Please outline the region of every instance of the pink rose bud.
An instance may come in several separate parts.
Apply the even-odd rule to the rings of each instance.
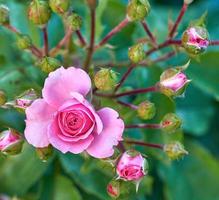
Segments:
[[[15,155],[21,152],[23,143],[23,140],[20,134],[14,130],[10,129],[5,131],[4,131],[0,133],[0,152],[6,155]]]
[[[186,87],[190,81],[187,77],[182,71],[183,70],[189,65],[187,63],[186,65],[180,68],[171,68],[166,70],[161,74],[160,81],[158,84],[159,91],[164,94],[170,97],[174,97],[178,96],[183,95],[184,92]]]
[[[120,182],[116,180],[114,180],[110,182],[107,186],[107,193],[113,198],[118,198],[120,195]]]
[[[182,39],[182,43],[185,49],[189,54],[196,55],[204,52],[207,48],[209,44],[209,37],[208,32],[205,27],[199,26],[195,26],[188,28],[183,34]]]
[[[122,179],[126,181],[140,181],[147,173],[146,169],[145,168],[146,161],[139,152],[133,150],[129,150],[124,153],[123,154],[118,162],[116,170],[118,175],[120,179]]]

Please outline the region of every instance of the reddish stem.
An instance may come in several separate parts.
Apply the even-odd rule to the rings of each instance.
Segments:
[[[126,106],[124,107],[128,107],[134,110],[137,110],[138,108],[138,106],[128,103],[118,100],[116,102],[121,105]]]
[[[131,125],[126,125],[125,128],[129,129],[138,128],[153,129],[160,129],[161,127],[161,125],[159,124],[135,124]]]
[[[96,24],[95,23],[96,13],[95,9],[90,9],[91,13],[91,28],[90,43],[88,50],[87,56],[85,61],[84,66],[85,71],[88,71],[89,69],[90,64],[93,54],[94,49],[95,35],[95,28]]]
[[[17,34],[20,34],[20,32],[14,27],[9,24],[8,25],[4,25],[6,28],[13,32]]]
[[[49,49],[48,40],[48,36],[47,27],[46,26],[42,28],[43,33],[44,45],[44,55],[47,56],[49,55]]]
[[[163,145],[159,144],[148,143],[140,141],[130,140],[125,140],[124,143],[133,144],[138,145],[151,147],[161,149],[163,149]]]
[[[219,45],[219,40],[213,40],[215,41],[210,41],[209,45],[210,45],[214,46]]]
[[[77,35],[80,42],[82,46],[86,46],[86,42],[79,29],[78,31],[77,29],[76,34]]]
[[[170,31],[169,36],[170,39],[173,38],[176,31],[185,13],[188,7],[188,4],[184,3],[178,16],[177,19],[172,28]]]
[[[126,18],[121,22],[108,33],[100,42],[95,48],[96,49],[100,48],[102,45],[103,45],[112,37],[117,33],[123,29],[129,22],[130,21]]]
[[[145,93],[149,92],[153,92],[157,91],[157,88],[154,86],[151,87],[138,89],[137,89],[121,93],[115,94],[109,94],[97,93],[93,93],[97,96],[99,96],[109,98],[116,98],[126,96],[132,95]]]
[[[146,22],[144,21],[141,22],[141,23],[144,29],[148,35],[151,40],[153,44],[156,44],[156,40],[149,28]]]
[[[152,61],[154,63],[156,63],[167,60],[175,55],[176,55],[176,51],[172,51],[168,53],[167,53],[160,57]]]

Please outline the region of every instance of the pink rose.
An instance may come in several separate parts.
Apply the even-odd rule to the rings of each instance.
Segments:
[[[98,158],[104,158],[112,156],[114,152],[113,146],[118,144],[118,142],[122,140],[122,136],[124,128],[123,120],[119,119],[119,115],[115,110],[106,107],[96,111],[90,103],[85,98],[91,88],[91,81],[87,73],[80,69],[72,67],[65,69],[62,67],[49,74],[49,76],[46,80],[42,93],[43,98],[35,100],[31,106],[26,109],[26,123],[25,136],[28,142],[34,146],[40,148],[46,147],[50,144],[57,149],[64,153],[69,152],[76,154],[86,151],[92,156]]]
[[[123,154],[118,162],[116,170],[119,177],[120,178],[129,181],[138,181],[146,175],[146,173],[144,167],[145,163],[145,159],[142,157],[140,153],[131,150],[124,153]]]

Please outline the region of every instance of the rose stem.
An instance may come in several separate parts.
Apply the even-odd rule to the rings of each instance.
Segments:
[[[173,38],[174,35],[183,17],[188,7],[188,4],[184,3],[178,16],[177,19],[169,33],[169,38]]]
[[[134,124],[130,125],[126,125],[125,128],[128,129],[140,128],[149,129],[160,129],[161,127],[161,125],[159,124]]]
[[[103,45],[112,37],[117,33],[123,29],[129,22],[130,21],[126,18],[122,21],[107,34],[99,43],[95,48],[96,49],[100,48],[102,45]]]
[[[126,151],[125,147],[122,142],[119,142],[118,147],[118,148],[121,152],[125,152]]]
[[[115,94],[109,94],[97,93],[93,93],[97,96],[99,96],[109,98],[116,98],[126,96],[137,94],[145,93],[149,92],[153,92],[157,91],[157,88],[154,86],[151,87],[138,89],[137,89],[121,93]]]
[[[210,41],[209,45],[210,45],[214,46],[219,45],[219,40],[213,40],[215,41]]]
[[[70,29],[68,29],[65,34],[63,38],[57,45],[57,46],[52,49],[49,54],[51,55],[49,56],[53,56],[52,57],[56,55],[59,50],[61,49],[61,47],[65,45],[71,37],[72,35],[72,30]]]
[[[43,33],[44,45],[44,56],[48,56],[49,55],[49,51],[48,38],[47,26],[44,26],[42,29]]]
[[[32,45],[29,49],[32,53],[34,55],[37,57],[40,57],[38,58],[42,57],[42,53],[41,52],[36,46]],[[3,26],[12,32],[19,35],[20,34],[21,34],[16,28],[10,25],[5,25]]]
[[[148,143],[140,141],[130,140],[127,139],[122,142],[129,144],[133,144],[137,145],[146,146],[154,148],[163,149],[163,145],[159,144]]]
[[[91,29],[90,38],[90,42],[87,55],[86,59],[84,63],[84,67],[85,71],[87,71],[88,73],[90,63],[92,58],[94,49],[95,35],[95,26],[96,26],[95,24],[96,12],[94,8],[90,8],[91,16]]]
[[[137,65],[133,64],[128,68],[127,72],[122,76],[122,77],[118,85],[115,87],[114,92],[118,92],[117,91],[122,85],[128,77],[132,71],[135,67]]]
[[[86,46],[86,42],[80,31],[81,30],[78,30],[75,32],[82,46]]]
[[[138,106],[128,103],[118,100],[116,102],[121,105],[126,106],[124,107],[128,107],[134,110],[137,110],[138,108]]]
[[[149,28],[146,22],[144,21],[141,22],[141,23],[145,31],[148,35],[152,42],[152,43],[156,45],[156,40]]]

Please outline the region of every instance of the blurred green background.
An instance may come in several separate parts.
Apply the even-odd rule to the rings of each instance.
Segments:
[[[126,136],[156,143],[165,143],[172,140],[179,140],[185,144],[185,148],[189,151],[189,155],[182,160],[170,162],[164,153],[156,149],[138,148],[142,152],[148,155],[149,169],[149,176],[142,181],[138,194],[134,193],[134,185],[126,185],[126,190],[120,199],[135,200],[219,200],[219,87],[219,47],[209,47],[206,53],[199,58],[191,60],[191,64],[187,71],[188,77],[193,80],[186,93],[185,98],[180,98],[173,101],[160,94],[150,94],[124,98],[124,101],[135,103],[141,102],[146,98],[156,103],[158,113],[156,117],[148,123],[159,122],[166,113],[175,111],[183,120],[183,129],[172,135],[167,135],[159,131],[145,130],[132,130],[124,132]],[[105,200],[110,199],[106,192],[107,183],[116,175],[106,162],[101,161],[82,155],[62,154],[58,152],[46,163],[41,162],[37,157],[33,148],[26,144],[21,155],[12,157],[0,157],[0,194],[4,194],[30,200],[38,199],[43,200]],[[4,28],[0,26],[0,89],[6,91],[9,101],[30,87],[41,90],[46,74],[42,73],[35,65],[36,60],[27,52],[20,51],[15,45],[16,39],[14,35]],[[127,52],[128,48],[146,35],[139,23],[132,23],[109,41],[114,48],[105,48],[97,51],[92,62],[95,66],[100,67],[97,63],[105,63],[113,61],[128,61]],[[164,41],[167,34],[168,17],[175,19],[183,2],[179,0],[151,0],[152,10],[147,21],[159,42]],[[191,20],[199,18],[204,12],[208,10],[207,25],[211,39],[219,39],[219,0],[195,0],[189,8],[179,28],[178,40]],[[190,58],[182,51],[175,57],[167,61],[148,67],[140,67],[135,69],[127,81],[125,87],[134,88],[151,86],[157,82],[163,69],[172,66],[184,65]],[[100,41],[105,34],[125,17],[126,0],[101,0],[97,9],[97,19],[96,42]],[[0,2],[8,5],[11,11],[11,24],[17,28],[23,33],[29,34],[34,42],[38,46],[42,45],[42,34],[39,29],[29,22],[25,14],[29,0],[0,0]],[[23,132],[25,116],[14,110],[8,110],[0,109],[0,129],[4,130],[8,126]],[[77,45],[76,39],[74,35],[71,47],[68,52],[57,58],[66,66],[81,66],[87,52]],[[53,14],[49,24],[49,43],[52,48],[64,35],[62,22],[59,16]],[[72,0],[72,8],[83,17],[82,33],[88,41],[90,29],[89,25],[90,21],[88,8],[83,0]],[[144,122],[136,117],[136,113],[107,100],[101,100],[101,104],[116,108],[127,123],[133,123]],[[153,54],[151,58],[158,58],[166,49]],[[122,75],[126,68],[113,68]]]

